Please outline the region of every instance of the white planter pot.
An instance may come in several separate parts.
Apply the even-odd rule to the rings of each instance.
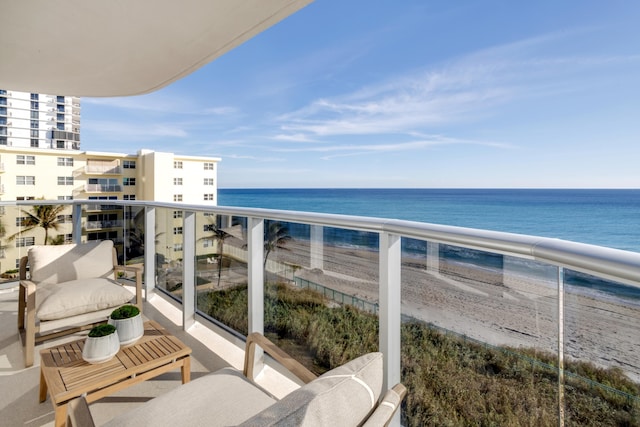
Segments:
[[[132,344],[144,335],[144,329],[142,315],[139,314],[131,318],[113,320],[115,319],[108,318],[108,323],[115,326],[119,336],[120,341],[120,345],[124,346]]]
[[[109,335],[101,337],[86,337],[82,355],[83,359],[89,363],[94,364],[105,362],[113,358],[118,352],[120,348],[120,343],[117,329],[115,332]]]

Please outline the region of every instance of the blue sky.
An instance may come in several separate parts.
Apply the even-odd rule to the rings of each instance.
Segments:
[[[640,1],[537,1],[317,0],[309,6],[185,78],[153,94],[126,98],[82,98],[82,149],[131,153],[143,148],[184,154],[220,157],[219,188],[380,187],[449,188],[640,188]]]

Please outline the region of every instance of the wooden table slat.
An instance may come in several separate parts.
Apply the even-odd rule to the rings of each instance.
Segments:
[[[48,390],[55,410],[66,405],[69,400],[86,393],[88,401],[93,401],[136,383],[156,376],[164,372],[190,365],[185,359],[190,357],[191,349],[155,322],[149,320],[145,325],[144,336],[132,345],[122,348],[114,358],[106,362],[92,365],[82,360],[82,350],[84,346],[84,339],[47,349],[41,350],[41,381],[46,382],[40,386]],[[67,410],[56,410],[56,426],[63,425]]]

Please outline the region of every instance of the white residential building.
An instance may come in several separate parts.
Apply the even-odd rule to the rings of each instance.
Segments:
[[[148,200],[210,205],[217,205],[217,165],[221,158],[180,155],[141,149],[135,154],[80,151],[80,98],[55,96],[0,90],[0,200],[8,201],[21,200]],[[16,262],[29,246],[44,243],[44,229],[38,228],[15,237],[26,214],[23,209],[7,207],[0,211],[4,234],[0,251],[0,273],[16,268]],[[130,219],[131,213],[124,212],[122,208],[110,205],[88,205],[83,214],[83,240],[112,239],[121,249],[124,242],[124,222]],[[60,228],[48,238],[71,241],[71,210],[59,216]],[[181,221],[181,215],[164,215],[177,223]],[[181,247],[179,242],[166,241],[169,247]]]

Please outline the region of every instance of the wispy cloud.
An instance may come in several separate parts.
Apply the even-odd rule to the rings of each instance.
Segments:
[[[273,139],[294,142],[316,142],[336,136],[373,135],[410,135],[416,132],[427,132],[486,119],[513,103],[544,96],[557,95],[568,91],[587,90],[581,76],[611,65],[640,60],[640,56],[590,56],[572,55],[556,56],[541,53],[545,48],[563,38],[575,36],[585,29],[572,32],[552,33],[474,52],[451,61],[364,87],[353,92],[330,98],[320,98],[299,109],[279,116],[280,132]]]

